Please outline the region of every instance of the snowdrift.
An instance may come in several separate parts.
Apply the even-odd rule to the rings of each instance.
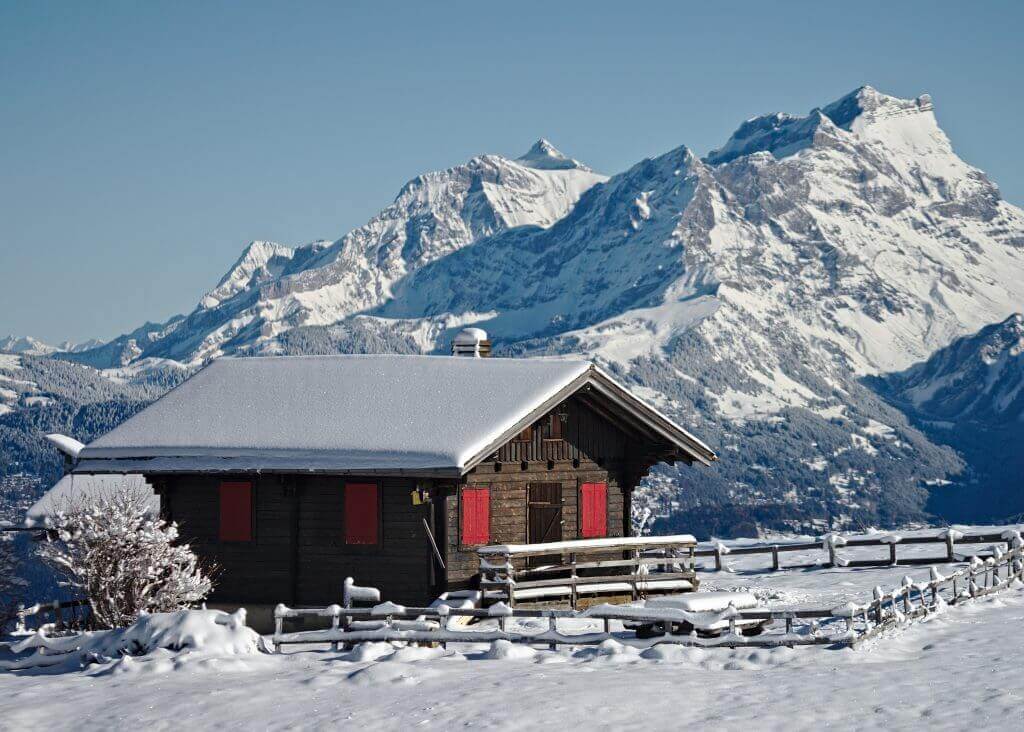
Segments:
[[[72,636],[52,637],[46,634],[47,626],[11,646],[10,650],[18,657],[11,661],[0,661],[0,669],[13,671],[46,667],[56,670],[73,671],[95,664],[102,664],[126,657],[144,657],[161,652],[166,657],[168,651],[173,655],[230,656],[254,655],[268,651],[262,638],[245,624],[245,609],[230,614],[217,610],[185,610],[169,613],[157,613],[141,616],[132,626],[113,630],[89,632]]]

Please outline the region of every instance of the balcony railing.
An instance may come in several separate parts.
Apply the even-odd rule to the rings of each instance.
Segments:
[[[657,593],[693,591],[698,585],[695,569],[695,538],[689,535],[654,537],[621,537],[516,545],[490,545],[479,548],[481,587],[487,600],[504,602],[513,608],[517,603],[567,603],[574,609],[594,598],[621,596],[635,600]]]

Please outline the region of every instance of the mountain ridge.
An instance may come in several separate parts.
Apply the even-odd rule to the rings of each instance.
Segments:
[[[255,241],[192,312],[161,324],[149,324],[95,350],[57,356],[103,368],[161,371],[171,358],[193,370],[217,355],[379,350],[444,353],[453,334],[466,325],[485,327],[504,356],[574,352],[596,359],[686,426],[707,434],[724,459],[710,471],[658,470],[637,502],[640,517],[657,530],[745,521],[755,514],[788,527],[842,527],[916,520],[925,515],[926,487],[968,475],[950,440],[931,431],[873,379],[913,368],[941,350],[1008,317],[1024,298],[1024,212],[1005,202],[984,174],[961,160],[938,125],[929,95],[904,100],[863,87],[802,117],[782,113],[752,118],[703,159],[683,145],[610,177],[598,175],[541,139],[519,160],[489,154],[409,181],[387,208],[338,240],[293,248]]]

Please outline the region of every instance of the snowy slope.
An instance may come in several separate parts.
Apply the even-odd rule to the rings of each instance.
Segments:
[[[952,451],[911,424],[902,406],[880,399],[869,379],[923,362],[940,349],[1018,311],[1024,298],[1024,212],[1002,200],[994,183],[958,157],[938,125],[931,98],[899,99],[863,87],[804,116],[773,114],[748,120],[718,149],[702,159],[683,146],[605,179],[541,141],[517,161],[490,154],[410,181],[382,213],[332,244],[321,242],[295,249],[256,242],[191,315],[151,326],[73,358],[106,367],[165,357],[194,366],[223,353],[262,353],[345,350],[445,351],[454,331],[470,322],[489,330],[500,351],[516,354],[577,352],[600,360],[644,395],[715,445],[724,458],[712,471],[660,472],[651,482],[643,511],[683,530],[701,506],[739,505],[733,522],[762,521],[769,515],[840,525],[919,518],[927,484],[956,478],[965,467]]]
[[[331,652],[326,645],[277,655],[245,653],[245,648],[216,648],[221,635],[193,634],[187,652],[157,651],[146,656],[113,660],[71,673],[0,673],[5,725],[12,729],[68,727],[85,730],[164,728],[173,709],[194,729],[286,729],[449,730],[459,728],[522,730],[547,727],[554,718],[575,719],[584,709],[587,730],[769,730],[872,729],[905,730],[1015,727],[1021,721],[1022,701],[1014,670],[1024,648],[1019,626],[1024,606],[1024,590],[1015,586],[993,597],[946,610],[858,650],[817,647],[762,649],[637,648],[613,641],[599,648],[534,649],[462,644],[441,648],[363,644],[351,651]],[[876,568],[859,571],[793,570],[768,575],[705,573],[702,588],[752,590],[775,607],[860,594],[874,586],[894,587],[907,568]],[[928,577],[926,569],[909,570],[914,580]]]
[[[958,339],[948,346],[934,353],[928,360],[900,373],[889,375],[886,380],[893,396],[910,404],[918,411],[934,420],[971,421],[987,424],[1003,424],[1024,423],[1024,316],[1016,312],[1005,320],[985,327],[975,334]]]

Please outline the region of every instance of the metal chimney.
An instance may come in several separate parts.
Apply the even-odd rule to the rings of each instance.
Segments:
[[[452,355],[466,357],[489,357],[491,352],[491,343],[486,332],[478,328],[467,328],[458,333],[452,341]]]

